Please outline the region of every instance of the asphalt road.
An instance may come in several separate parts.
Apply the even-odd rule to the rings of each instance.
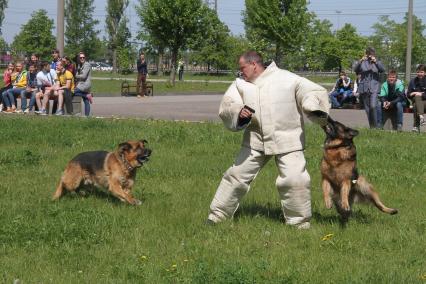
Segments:
[[[140,98],[134,97],[95,97],[92,107],[92,116],[99,117],[145,118],[171,120],[202,121],[220,121],[218,114],[218,109],[222,94],[213,95],[207,94],[201,95],[166,95]],[[340,109],[331,109],[331,115],[334,119],[339,121],[348,126],[355,127],[368,127],[368,123],[366,115],[363,110]],[[404,120],[403,131],[411,131],[413,124],[413,114],[404,114]],[[422,127],[422,132],[425,132],[426,127]]]

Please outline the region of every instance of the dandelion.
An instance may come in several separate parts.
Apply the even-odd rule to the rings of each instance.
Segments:
[[[322,237],[322,241],[326,241],[331,239],[334,235],[335,234],[332,233],[328,234]]]
[[[423,280],[426,280],[426,273],[424,273],[419,277]]]
[[[140,259],[143,261],[147,261],[148,260],[147,256],[143,255],[143,257],[142,255]]]
[[[185,262],[186,262],[190,261],[187,259],[182,260]]]

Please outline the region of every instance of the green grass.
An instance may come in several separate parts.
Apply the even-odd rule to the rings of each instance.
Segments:
[[[0,192],[0,276],[3,283],[11,283],[18,278],[25,283],[424,283],[426,275],[424,236],[426,232],[426,183],[425,178],[426,136],[407,133],[393,133],[363,129],[356,139],[360,171],[374,184],[384,203],[400,210],[399,215],[389,216],[372,207],[356,205],[353,216],[345,229],[340,228],[336,211],[325,209],[321,199],[319,168],[324,133],[316,126],[307,126],[307,151],[308,169],[312,178],[312,194],[313,216],[311,230],[299,231],[283,224],[277,193],[274,185],[277,172],[273,162],[269,163],[252,185],[234,220],[212,227],[203,225],[212,198],[224,171],[231,165],[240,145],[241,133],[230,133],[221,124],[172,122],[145,120],[109,120],[42,117],[1,116],[0,165],[1,175]],[[78,152],[101,149],[112,150],[121,141],[145,137],[153,150],[152,160],[139,171],[134,189],[136,197],[145,202],[139,207],[125,205],[108,196],[98,194],[85,197],[69,195],[57,202],[49,201],[65,165]],[[329,240],[321,240],[326,234],[334,234]]]

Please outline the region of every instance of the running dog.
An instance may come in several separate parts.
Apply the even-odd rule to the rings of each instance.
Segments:
[[[134,198],[131,191],[136,177],[136,170],[149,160],[152,151],[146,147],[147,140],[141,140],[139,141],[129,141],[119,144],[115,152],[100,151],[84,152],[79,154],[68,163],[60,180],[57,189],[53,196],[53,200],[57,200],[67,192],[73,192],[85,185],[91,185],[97,188],[107,188],[111,194],[124,202],[134,205],[140,205],[142,202]]]
[[[323,158],[321,162],[322,186],[324,200],[326,208],[330,209],[334,204],[343,221],[347,220],[351,212],[351,207],[354,201],[368,202],[373,204],[381,211],[392,215],[398,213],[398,210],[386,207],[381,201],[378,194],[363,176],[358,175],[356,155],[356,148],[352,139],[358,135],[358,131],[350,128],[328,117],[327,123],[323,128],[326,134]]]

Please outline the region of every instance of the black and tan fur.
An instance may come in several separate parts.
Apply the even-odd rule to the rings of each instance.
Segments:
[[[135,180],[137,168],[141,167],[149,158],[151,154],[151,150],[145,147],[147,140],[141,140],[139,141],[129,141],[119,144],[115,152],[100,151],[96,151],[80,153],[68,163],[61,178],[58,186],[53,196],[53,200],[57,200],[67,192],[73,192],[85,185],[90,185],[99,188],[107,188],[111,194],[122,201],[135,205],[140,205],[142,202],[134,198],[131,191]]]
[[[324,154],[321,162],[322,188],[325,205],[329,210],[334,204],[338,212],[345,221],[350,215],[352,205],[354,201],[368,202],[374,204],[380,211],[390,214],[395,214],[399,212],[395,209],[386,207],[381,201],[378,194],[370,183],[368,183],[364,176],[358,175],[357,165],[356,148],[352,139],[358,135],[358,131],[347,127],[338,122],[328,118],[327,125],[323,127],[326,134],[326,139],[324,145]]]

